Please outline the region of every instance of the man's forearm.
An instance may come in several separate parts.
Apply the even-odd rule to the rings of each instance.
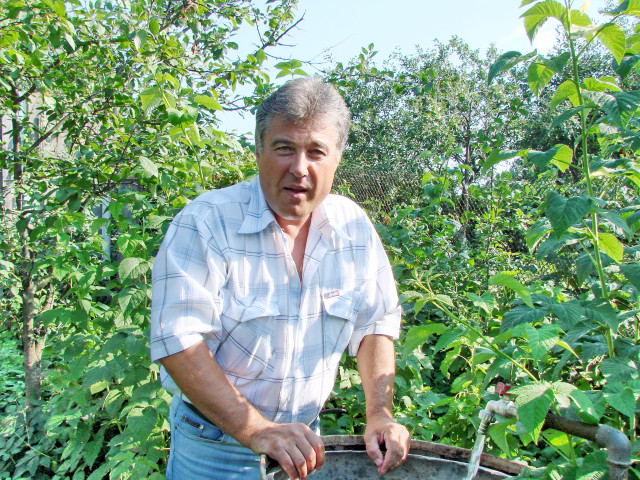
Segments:
[[[269,423],[255,407],[229,382],[209,348],[204,342],[200,342],[185,350],[159,360],[180,389],[188,398],[210,421],[244,445],[249,446],[251,436],[258,430],[265,427]]]
[[[387,336],[377,335],[368,335],[363,338],[358,351],[357,358],[358,366],[365,394],[367,417],[382,415],[393,419],[393,392],[395,373],[395,352],[393,340]]]
[[[395,351],[393,341],[390,337],[379,335],[368,335],[363,338],[357,356],[358,366],[365,394],[367,423],[364,438],[368,454],[378,467],[379,474],[383,474],[396,467],[407,458],[410,442],[410,436],[406,428],[395,421],[393,417],[393,390],[395,374]],[[381,452],[380,447],[383,443],[386,447],[386,453]]]
[[[265,453],[279,462],[290,478],[306,478],[307,474],[317,468],[321,468],[324,461],[324,447],[320,438],[304,424],[278,424],[268,420],[230,383],[207,345],[202,341],[183,351],[159,360],[181,390],[196,407],[216,426],[256,453]]]

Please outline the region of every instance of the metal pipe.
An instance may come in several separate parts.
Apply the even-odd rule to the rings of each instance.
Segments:
[[[547,413],[542,429],[550,428],[594,442],[600,446],[607,449],[607,460],[609,464],[609,480],[628,480],[628,470],[631,464],[631,446],[628,437],[621,431],[607,425],[597,426]],[[517,417],[517,410],[514,403],[504,399],[488,401],[486,408],[480,412],[481,425],[478,429],[485,433],[495,414],[505,417]]]
[[[628,477],[628,470],[631,464],[631,446],[628,437],[621,431],[607,425],[594,426],[578,421],[565,418],[550,413],[546,416],[543,429],[550,428],[597,443],[599,446],[607,449],[607,460],[609,464],[609,476],[610,480],[626,480]]]

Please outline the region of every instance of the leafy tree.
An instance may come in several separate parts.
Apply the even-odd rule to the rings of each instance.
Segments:
[[[146,334],[150,293],[150,267],[169,219],[201,190],[239,180],[253,171],[251,153],[216,128],[218,110],[250,107],[256,100],[235,94],[237,85],[251,83],[257,96],[268,94],[273,85],[262,67],[268,47],[277,44],[292,23],[294,1],[267,2],[262,12],[248,1],[135,1],[124,4],[108,2],[14,0],[0,4],[0,112],[3,128],[0,162],[3,172],[1,221],[0,306],[10,314],[4,324],[21,331],[25,378],[26,422],[18,406],[6,406],[0,470],[34,478],[75,474],[74,478],[144,478],[161,470],[165,456],[167,396],[156,383],[157,368],[149,364]],[[260,29],[262,43],[247,58],[235,58],[234,35],[244,24]]]

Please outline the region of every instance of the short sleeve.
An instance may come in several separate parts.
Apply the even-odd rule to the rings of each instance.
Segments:
[[[349,345],[349,354],[353,356],[357,354],[360,343],[366,335],[375,334],[388,336],[394,339],[399,338],[402,310],[398,302],[398,297],[395,279],[385,250],[375,229],[371,225],[370,250],[370,260],[367,264],[368,271],[367,280],[364,285],[363,304],[359,310],[354,330]]]
[[[203,340],[214,350],[220,334],[220,316],[222,308],[222,298],[220,292],[224,282],[224,259],[216,253],[209,233],[192,215],[180,214],[172,221],[154,263],[152,274],[152,295],[150,341],[151,359],[156,361],[162,358],[182,351]]]

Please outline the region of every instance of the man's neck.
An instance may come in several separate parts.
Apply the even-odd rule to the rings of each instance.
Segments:
[[[311,221],[311,214],[304,219],[296,220],[289,220],[280,218],[276,215],[276,220],[282,229],[285,237],[287,240],[287,244],[297,269],[300,280],[302,280],[303,265],[305,249]]]

